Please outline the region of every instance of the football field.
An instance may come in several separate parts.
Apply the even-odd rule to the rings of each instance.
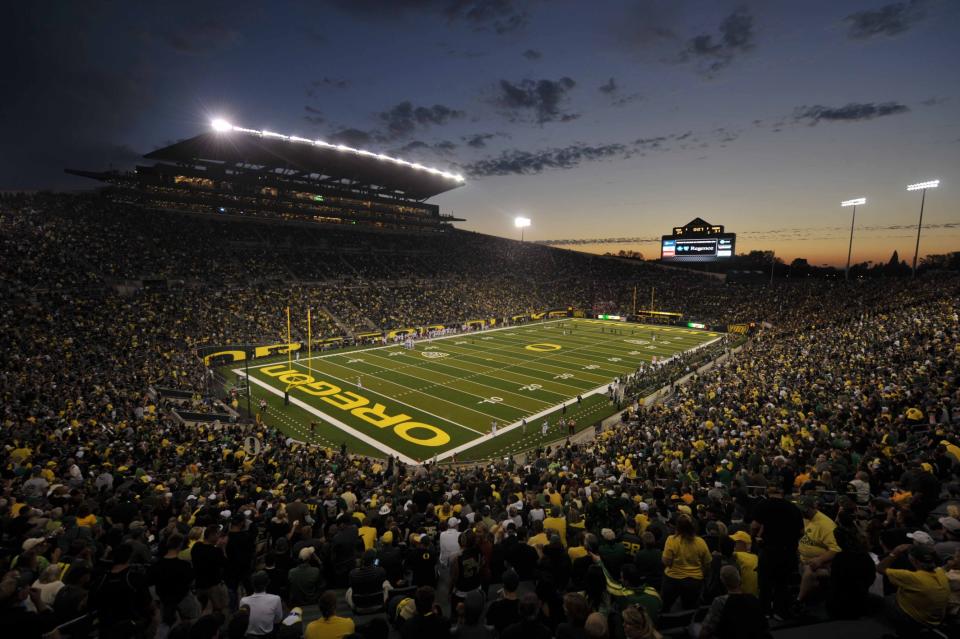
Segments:
[[[635,372],[639,365],[720,340],[721,333],[675,327],[653,326],[589,319],[565,319],[422,340],[411,350],[402,344],[323,354],[249,366],[251,394],[257,400],[264,398],[269,404],[263,419],[299,440],[330,446],[346,442],[350,451],[379,456],[396,455],[409,464],[455,456],[457,460],[484,459],[511,454],[564,438],[569,426],[559,427],[559,420],[574,421],[578,431],[613,413],[607,387],[618,377]],[[245,370],[235,363],[230,369],[241,380]]]

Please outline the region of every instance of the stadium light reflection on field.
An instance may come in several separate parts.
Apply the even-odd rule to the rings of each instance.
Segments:
[[[848,248],[848,257],[845,270],[845,280],[849,280],[849,273],[852,251],[852,243],[854,230],[856,211],[856,207],[859,205],[864,205],[866,202],[866,198],[861,197],[840,202],[842,207],[853,207],[851,223],[850,236]]]
[[[515,227],[521,229],[521,242],[524,241],[524,230],[531,225],[531,220],[526,217],[516,217],[514,221]]]
[[[918,223],[917,236],[912,267],[912,278],[916,278],[916,271],[919,247],[920,238],[922,227],[922,222],[925,200],[925,196],[927,189],[939,187],[939,179],[935,179],[913,184],[907,186],[907,191],[914,191],[918,190],[922,191],[921,205]]]
[[[347,146],[342,144],[333,144],[320,140],[311,140],[297,136],[290,136],[266,130],[250,129],[234,125],[222,118],[216,118],[210,122],[213,130],[220,133],[233,132],[238,132],[256,135],[266,138],[272,138],[285,140],[291,142],[303,143],[325,148],[335,149],[344,152],[349,152],[364,156],[373,157],[383,161],[388,161],[401,165],[410,167],[416,170],[425,171],[449,179],[464,183],[466,179],[460,174],[455,174],[398,158],[393,157]]]

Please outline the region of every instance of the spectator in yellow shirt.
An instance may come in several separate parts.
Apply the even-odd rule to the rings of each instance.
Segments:
[[[828,517],[818,510],[817,498],[810,495],[802,496],[799,506],[804,517],[804,534],[799,543],[799,553],[801,562],[814,571],[825,568],[833,558],[840,550],[834,535],[836,524]]]
[[[543,525],[545,531],[553,531],[559,536],[563,547],[567,547],[567,541],[566,532],[567,524],[566,519],[560,507],[553,506],[549,517],[545,518]]]
[[[744,531],[739,531],[729,536],[735,543],[734,554],[740,571],[741,581],[741,590],[746,593],[759,596],[757,569],[758,563],[758,555],[750,552],[752,544],[752,538],[748,532]]]
[[[877,565],[877,571],[887,577],[892,585],[897,587],[896,595],[887,599],[887,611],[890,619],[900,636],[918,636],[922,630],[940,625],[945,617],[950,595],[950,588],[948,578],[944,570],[937,566],[937,555],[933,547],[925,544],[903,544],[898,546]],[[897,558],[906,553],[914,570],[895,569],[889,567]]]
[[[712,555],[705,541],[697,535],[694,523],[688,515],[682,514],[677,517],[675,534],[669,536],[665,543],[662,559],[665,568],[662,588],[663,612],[668,613],[677,599],[681,599],[682,609],[691,609],[697,606],[705,578],[712,561]]]
[[[319,605],[321,617],[307,625],[303,639],[341,639],[346,636],[353,634],[355,630],[355,624],[353,619],[342,617],[335,615],[337,604],[336,593],[328,590],[319,598]]]
[[[358,530],[358,534],[363,540],[365,550],[370,550],[374,548],[377,536],[377,529],[371,525],[372,523],[369,517],[364,517],[363,524]]]

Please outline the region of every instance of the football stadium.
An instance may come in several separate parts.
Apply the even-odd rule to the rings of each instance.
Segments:
[[[960,635],[960,239],[957,233],[958,101],[942,78],[956,69],[958,7],[946,2],[766,3],[656,3],[338,1],[254,6],[49,3],[11,7],[5,43],[10,61],[0,177],[0,639],[952,639]]]

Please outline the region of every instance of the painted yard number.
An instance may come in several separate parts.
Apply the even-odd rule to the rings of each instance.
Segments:
[[[613,362],[618,362],[622,361],[622,359],[618,357],[612,357],[608,358],[608,361]]]
[[[599,366],[594,364],[590,364],[583,367],[584,370],[594,370],[599,368]]]
[[[573,378],[573,374],[569,373],[564,373],[562,374],[556,375],[552,378],[555,379],[559,379],[563,380]]]
[[[536,391],[542,388],[542,386],[538,384],[526,384],[528,385],[521,386],[518,390],[525,391]]]
[[[403,353],[399,351],[393,351],[388,354],[389,357],[395,357],[403,355]]]
[[[488,403],[495,404],[503,402],[503,398],[495,396],[494,396],[481,400],[478,404]]]

